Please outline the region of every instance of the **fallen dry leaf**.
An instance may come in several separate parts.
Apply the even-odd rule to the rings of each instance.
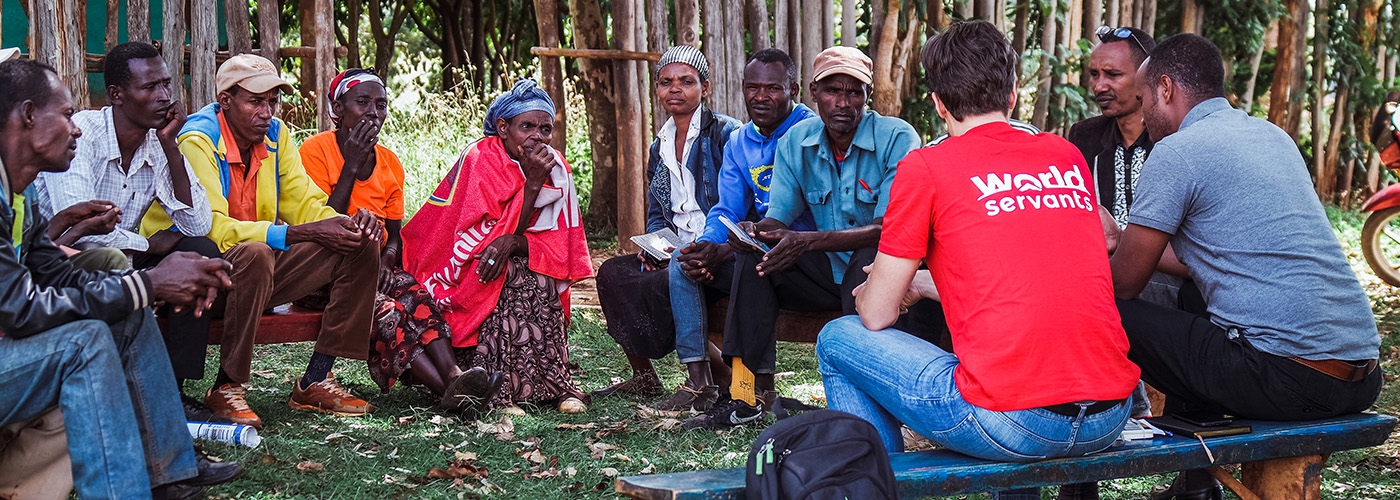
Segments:
[[[418,417],[411,415],[407,416],[399,417],[396,420],[397,425],[403,426],[411,423],[415,421]]]
[[[576,475],[578,470],[574,467],[572,466],[568,466],[564,469],[564,473],[570,477],[572,477]]]
[[[444,417],[440,415],[433,415],[428,421],[436,425],[449,425],[454,422],[452,418],[448,417]]]
[[[555,430],[589,430],[598,428],[596,423],[575,424],[564,423],[556,425]]]
[[[638,474],[645,475],[654,473],[656,466],[653,464],[647,466],[638,472],[640,473]]]
[[[251,372],[251,374],[264,378],[269,379],[273,379],[278,377],[278,374],[270,371],[258,371],[256,370]]]
[[[297,470],[305,473],[322,472],[325,468],[324,464],[319,462],[303,461],[296,465]]]
[[[661,430],[666,431],[675,429],[680,427],[684,424],[681,420],[673,418],[664,418],[659,420],[650,427],[654,430]]]
[[[615,477],[620,473],[616,468],[607,467],[600,470],[601,473],[610,478]]]
[[[533,479],[542,479],[551,478],[559,476],[560,471],[554,468],[551,468],[538,472],[524,475],[523,477]]]
[[[417,477],[410,477],[409,479],[421,483],[436,479],[450,479],[455,480],[464,478],[469,479],[486,478],[489,474],[488,470],[483,466],[476,465],[465,460],[454,460],[445,467],[435,467],[429,470],[425,476]]]
[[[629,456],[620,453],[616,453],[611,456],[616,460],[619,460],[625,462],[630,462],[633,460]]]
[[[454,452],[454,459],[461,461],[472,461],[477,460],[478,456],[476,452]]]
[[[264,465],[270,465],[279,461],[275,456],[269,454],[265,454],[260,457],[259,462]]]
[[[537,449],[534,449],[527,452],[522,453],[520,456],[533,463],[541,464],[546,461],[546,457]]]
[[[619,447],[607,443],[597,442],[599,443],[594,443],[589,446],[590,450],[590,459],[597,460],[603,458],[606,452],[606,451],[619,449]]]

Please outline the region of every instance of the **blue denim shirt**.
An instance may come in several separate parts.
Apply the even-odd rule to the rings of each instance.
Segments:
[[[704,233],[698,240],[713,243],[725,243],[728,239],[728,230],[718,219],[722,215],[733,221],[748,220],[755,222],[766,215],[769,204],[769,192],[773,171],[774,158],[779,141],[793,125],[816,116],[815,112],[803,104],[797,104],[782,123],[773,131],[771,136],[764,136],[751,121],[732,132],[724,151],[724,162],[721,168],[719,185],[720,193],[719,203],[713,206],[708,214]],[[812,230],[815,226],[809,213],[805,213],[788,227],[794,230]]]
[[[899,118],[882,116],[872,110],[866,110],[844,159],[838,166],[825,131],[825,124],[820,119],[804,121],[792,127],[778,144],[767,216],[790,226],[804,211],[810,209],[818,231],[834,231],[867,226],[884,215],[898,162],[920,144],[920,138],[913,127]],[[829,252],[835,282],[841,283],[851,255],[847,252]]]
[[[708,212],[719,200],[719,171],[722,163],[724,147],[732,132],[741,125],[738,121],[726,115],[716,113],[702,106],[697,112],[701,113],[700,132],[692,146],[686,165],[696,180],[694,196],[702,211]],[[660,142],[659,137],[651,144],[646,172],[649,182],[646,232],[650,233],[668,227],[674,230],[675,226],[672,222],[670,173],[662,163],[659,150]]]

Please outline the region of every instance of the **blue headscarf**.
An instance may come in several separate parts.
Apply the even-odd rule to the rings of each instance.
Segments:
[[[554,103],[547,93],[539,87],[536,81],[531,78],[525,78],[517,81],[511,90],[497,97],[489,107],[484,120],[484,134],[488,136],[499,135],[495,125],[498,119],[510,119],[525,112],[534,111],[545,111],[553,118],[555,114],[555,107]]]

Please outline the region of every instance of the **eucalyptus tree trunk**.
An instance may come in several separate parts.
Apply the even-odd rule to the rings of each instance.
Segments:
[[[1037,75],[1037,91],[1032,118],[1032,123],[1043,130],[1047,130],[1049,106],[1052,98],[1052,82],[1050,66],[1050,54],[1054,53],[1057,34],[1056,12],[1058,1],[1051,0],[1042,8],[1041,29],[1041,48],[1044,54],[1040,59],[1040,66]]]
[[[583,97],[588,120],[592,165],[592,185],[587,212],[584,216],[585,225],[591,230],[604,231],[617,228],[618,196],[617,161],[619,132],[613,72],[614,61],[605,59],[579,58],[578,62],[580,73],[575,88]],[[599,0],[575,0],[571,5],[574,44],[578,49],[607,49],[607,27],[604,22]]]

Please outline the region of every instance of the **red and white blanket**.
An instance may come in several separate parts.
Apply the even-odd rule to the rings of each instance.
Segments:
[[[432,295],[452,330],[452,345],[458,348],[477,345],[479,326],[496,307],[506,272],[490,283],[480,283],[477,276],[478,254],[497,237],[511,233],[519,224],[525,179],[519,164],[508,155],[499,136],[488,136],[468,146],[426,203],[403,228],[404,266]],[[534,219],[525,234],[529,244],[529,266],[532,271],[558,279],[566,321],[569,316],[568,284],[593,276],[571,170],[562,155],[554,151],[557,161],[550,178],[537,197]]]

